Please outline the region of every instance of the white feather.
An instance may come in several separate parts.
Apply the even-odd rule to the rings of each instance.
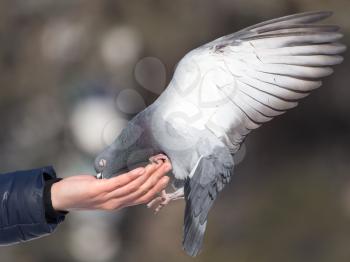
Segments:
[[[345,50],[345,46],[337,42],[342,36],[336,26],[309,25],[330,16],[329,12],[316,12],[293,15],[265,22],[240,31],[234,34],[222,37],[188,53],[180,62],[169,86],[159,99],[166,101],[163,117],[167,118],[177,112],[188,115],[187,124],[198,129],[208,129],[226,144],[233,152],[237,151],[241,143],[250,131],[257,128],[262,124],[298,105],[298,100],[308,96],[311,91],[321,86],[321,78],[330,75],[333,71],[331,66],[341,63],[343,59],[339,54]]]

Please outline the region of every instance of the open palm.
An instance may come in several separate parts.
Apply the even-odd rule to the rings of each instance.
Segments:
[[[101,210],[114,210],[129,206],[146,203],[151,200],[168,185],[169,179],[165,174],[171,170],[171,165],[169,161],[154,163],[148,165],[144,168],[138,168],[127,173],[113,178],[100,180],[90,175],[82,175],[66,178],[54,184],[51,190],[52,204],[54,209],[63,211],[100,209]]]

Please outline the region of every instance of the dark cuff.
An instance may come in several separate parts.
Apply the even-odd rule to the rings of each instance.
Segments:
[[[45,216],[47,223],[57,223],[64,220],[65,216],[65,215],[69,213],[68,211],[58,211],[54,209],[52,205],[51,194],[51,188],[53,184],[63,179],[61,178],[51,178],[47,180],[46,179],[45,183],[43,195],[44,206],[45,210]]]

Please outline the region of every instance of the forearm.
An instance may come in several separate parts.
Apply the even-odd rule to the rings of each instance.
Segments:
[[[8,245],[33,239],[44,236],[53,232],[59,223],[63,221],[64,216],[58,217],[55,220],[47,221],[45,214],[44,193],[45,181],[56,177],[54,170],[49,167],[27,171],[22,171],[0,175],[0,199],[1,203],[0,208],[0,245]]]

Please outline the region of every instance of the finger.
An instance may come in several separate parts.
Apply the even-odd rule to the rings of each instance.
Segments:
[[[114,198],[122,198],[122,201],[130,201],[137,198],[148,191],[148,188],[144,189],[142,187],[149,179],[152,175],[156,173],[157,171],[161,170],[162,174],[164,169],[165,168],[165,170],[169,169],[169,167],[162,167],[163,163],[161,164],[150,164],[148,165],[144,168],[145,170],[144,174],[132,181],[122,186],[119,186],[119,184],[114,188],[108,192],[103,197],[98,199],[102,202],[105,202],[110,200]],[[141,190],[140,192],[140,188],[142,188]]]
[[[153,198],[154,198],[156,194],[166,187],[169,181],[169,177],[166,176],[161,179],[156,181],[152,187],[146,190],[141,188],[137,190],[137,191],[125,196],[125,197],[120,198],[120,202],[122,206],[129,206],[133,205],[140,204],[140,199],[145,198],[145,202],[148,198],[148,202]],[[149,198],[149,195],[151,195],[151,198]],[[163,186],[164,184],[164,188],[159,185]]]
[[[104,200],[107,201],[111,199],[117,198],[121,198],[129,195],[137,191],[141,185],[145,183],[146,180],[147,182],[148,176],[145,174],[143,175],[129,183],[121,187],[119,187],[112,191],[107,193]]]
[[[142,197],[136,198],[130,195],[127,196],[123,198],[115,198],[110,200],[103,204],[100,208],[108,210],[119,209],[124,207],[137,205],[143,203],[149,202],[156,194],[166,188],[167,185],[169,181],[169,177],[163,177],[156,185],[155,187],[150,190],[147,194]]]
[[[116,198],[125,196],[130,194],[138,190],[149,178],[159,167],[160,169],[160,165],[152,164],[145,166],[143,174],[142,175],[131,181],[123,185],[117,184],[116,183],[116,187],[111,189],[109,193],[105,196],[105,200],[108,200],[112,198]]]
[[[166,188],[169,182],[170,178],[166,176],[164,177],[156,183],[156,185],[152,188],[144,195],[135,200],[133,204],[134,205],[142,204],[150,202],[153,198],[154,199],[157,194],[162,191]],[[163,197],[160,197],[160,202],[164,201]]]
[[[146,171],[146,172],[149,176],[153,174],[156,170],[160,168],[163,164],[162,162],[152,162],[145,167]]]
[[[132,191],[136,191],[151,175],[161,167],[161,164],[159,164],[153,163],[155,164],[151,164],[147,165],[144,169],[144,173],[142,175],[142,179],[135,181],[135,183],[131,183],[131,180],[130,182],[123,185],[126,188],[121,191],[122,192],[127,191],[123,194],[130,193],[130,189]],[[121,192],[117,192],[118,197],[120,193]],[[121,186],[120,189],[122,189]],[[112,196],[113,198],[113,193]]]
[[[160,171],[159,173],[160,175],[157,174],[152,177],[145,182],[135,193],[131,194],[129,199],[127,200],[130,202],[134,202],[143,197],[147,199],[150,194],[152,194],[152,198],[149,199],[148,202],[152,200],[155,196],[155,195],[161,191],[161,190],[154,192],[155,190],[159,188],[159,185],[165,183],[167,184],[169,180],[169,177],[165,176],[164,178],[165,172],[161,173]]]
[[[145,183],[141,185],[139,189],[136,193],[140,194],[137,197],[141,196],[145,194],[153,187],[157,184],[159,180],[167,174],[171,168],[169,164],[165,163],[163,163],[160,168],[153,172],[149,178]]]
[[[127,173],[108,179],[96,180],[96,182],[101,185],[100,186],[101,191],[108,192],[113,191],[118,188],[122,187],[130,183],[141,176],[145,174],[146,170],[145,168],[141,167],[133,170]]]

